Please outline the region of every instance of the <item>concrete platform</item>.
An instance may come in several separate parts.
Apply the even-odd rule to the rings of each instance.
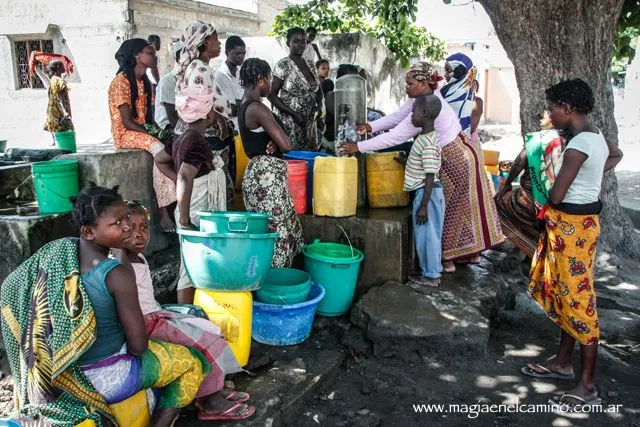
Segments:
[[[389,281],[402,282],[406,281],[413,263],[413,244],[411,220],[411,213],[409,208],[390,209],[358,209],[356,216],[344,218],[321,217],[310,215],[304,215],[300,216],[304,234],[305,242],[310,243],[317,239],[329,242],[336,242],[349,245],[349,240],[353,246],[363,252],[365,257],[362,263],[357,288],[357,294],[365,293],[371,286],[382,284]]]

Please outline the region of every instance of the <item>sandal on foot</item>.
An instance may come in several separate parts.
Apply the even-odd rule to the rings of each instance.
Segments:
[[[248,405],[236,402],[234,405],[222,413],[216,414],[210,412],[204,411],[199,412],[198,419],[202,421],[214,421],[218,420],[222,421],[226,420],[233,421],[238,420],[242,420],[251,417],[255,413],[256,409],[254,406],[248,406]]]
[[[539,364],[535,365],[531,365],[523,366],[520,371],[524,375],[537,378],[555,379],[566,380],[575,380],[575,373],[567,374],[562,374],[558,372],[553,371]],[[538,372],[535,368],[542,370],[544,372]]]
[[[446,273],[454,273],[456,270],[456,268],[454,264],[452,263],[448,266],[446,262],[443,267],[443,271]]]
[[[573,412],[576,407],[587,407],[598,406],[602,404],[602,400],[597,393],[587,398],[584,398],[574,394],[566,393],[561,396],[549,399],[548,403],[551,405],[560,405],[568,407],[569,412]],[[569,403],[563,401],[567,399],[572,399],[576,401],[573,405]]]
[[[233,390],[231,390],[231,393],[226,396],[224,396],[225,399],[229,401],[233,401],[238,403],[242,403],[247,402],[250,398],[250,397],[249,393],[241,392]]]

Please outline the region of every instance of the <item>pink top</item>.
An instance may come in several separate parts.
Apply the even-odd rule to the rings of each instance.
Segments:
[[[365,141],[358,142],[358,148],[360,152],[370,152],[392,147],[403,143],[417,136],[423,129],[414,127],[411,122],[411,118],[414,99],[410,98],[395,112],[370,123],[372,129],[372,133],[392,129],[388,132],[384,133]],[[433,91],[440,99],[442,103],[441,111],[435,121],[435,130],[438,136],[438,143],[442,148],[454,140],[462,130],[461,126],[454,111],[442,97],[439,90]]]
[[[138,292],[138,297],[142,313],[144,315],[161,310],[161,307],[155,299],[151,275],[149,266],[145,258],[142,254],[138,254],[143,263],[132,263],[133,268],[135,273]]]

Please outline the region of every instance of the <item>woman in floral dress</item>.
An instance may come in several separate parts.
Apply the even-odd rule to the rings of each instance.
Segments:
[[[287,45],[290,51],[289,55],[278,62],[273,71],[273,82],[268,99],[274,107],[273,112],[282,120],[283,128],[288,136],[294,150],[318,151],[316,116],[321,110],[323,97],[316,68],[312,61],[306,59],[302,56],[306,47],[306,38],[305,31],[301,28],[291,28],[287,34]]]
[[[267,62],[257,58],[250,58],[245,61],[240,71],[240,81],[245,90],[244,98],[239,110],[238,117],[239,130],[245,151],[250,160],[245,173],[242,186],[244,201],[247,211],[252,212],[271,213],[269,224],[270,230],[279,232],[279,236],[276,241],[272,267],[291,267],[295,256],[301,251],[304,244],[301,224],[295,212],[293,201],[288,188],[288,171],[286,161],[282,160],[282,154],[291,150],[291,144],[278,119],[260,100],[270,92],[271,84],[271,69]]]

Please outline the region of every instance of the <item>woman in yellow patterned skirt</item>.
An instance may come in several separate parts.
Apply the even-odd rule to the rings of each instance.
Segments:
[[[577,340],[581,346],[582,374],[576,388],[549,402],[571,407],[597,405],[601,403],[595,385],[594,377],[599,337],[599,328],[594,279],[596,247],[600,231],[599,213],[603,207],[599,197],[603,173],[613,168],[620,160],[623,154],[614,146],[606,142],[601,131],[590,122],[587,116],[594,108],[594,99],[592,91],[588,84],[579,79],[572,79],[553,86],[546,90],[547,104],[551,120],[555,128],[566,132],[570,139],[559,163],[556,167],[556,179],[549,192],[549,203],[543,209],[539,217],[545,220],[545,233],[540,240],[532,262],[529,284],[530,295],[545,311],[550,319],[562,328],[560,347],[554,358],[539,364],[529,364],[521,369],[522,374],[535,377],[571,380],[575,378],[572,363],[573,348]]]

